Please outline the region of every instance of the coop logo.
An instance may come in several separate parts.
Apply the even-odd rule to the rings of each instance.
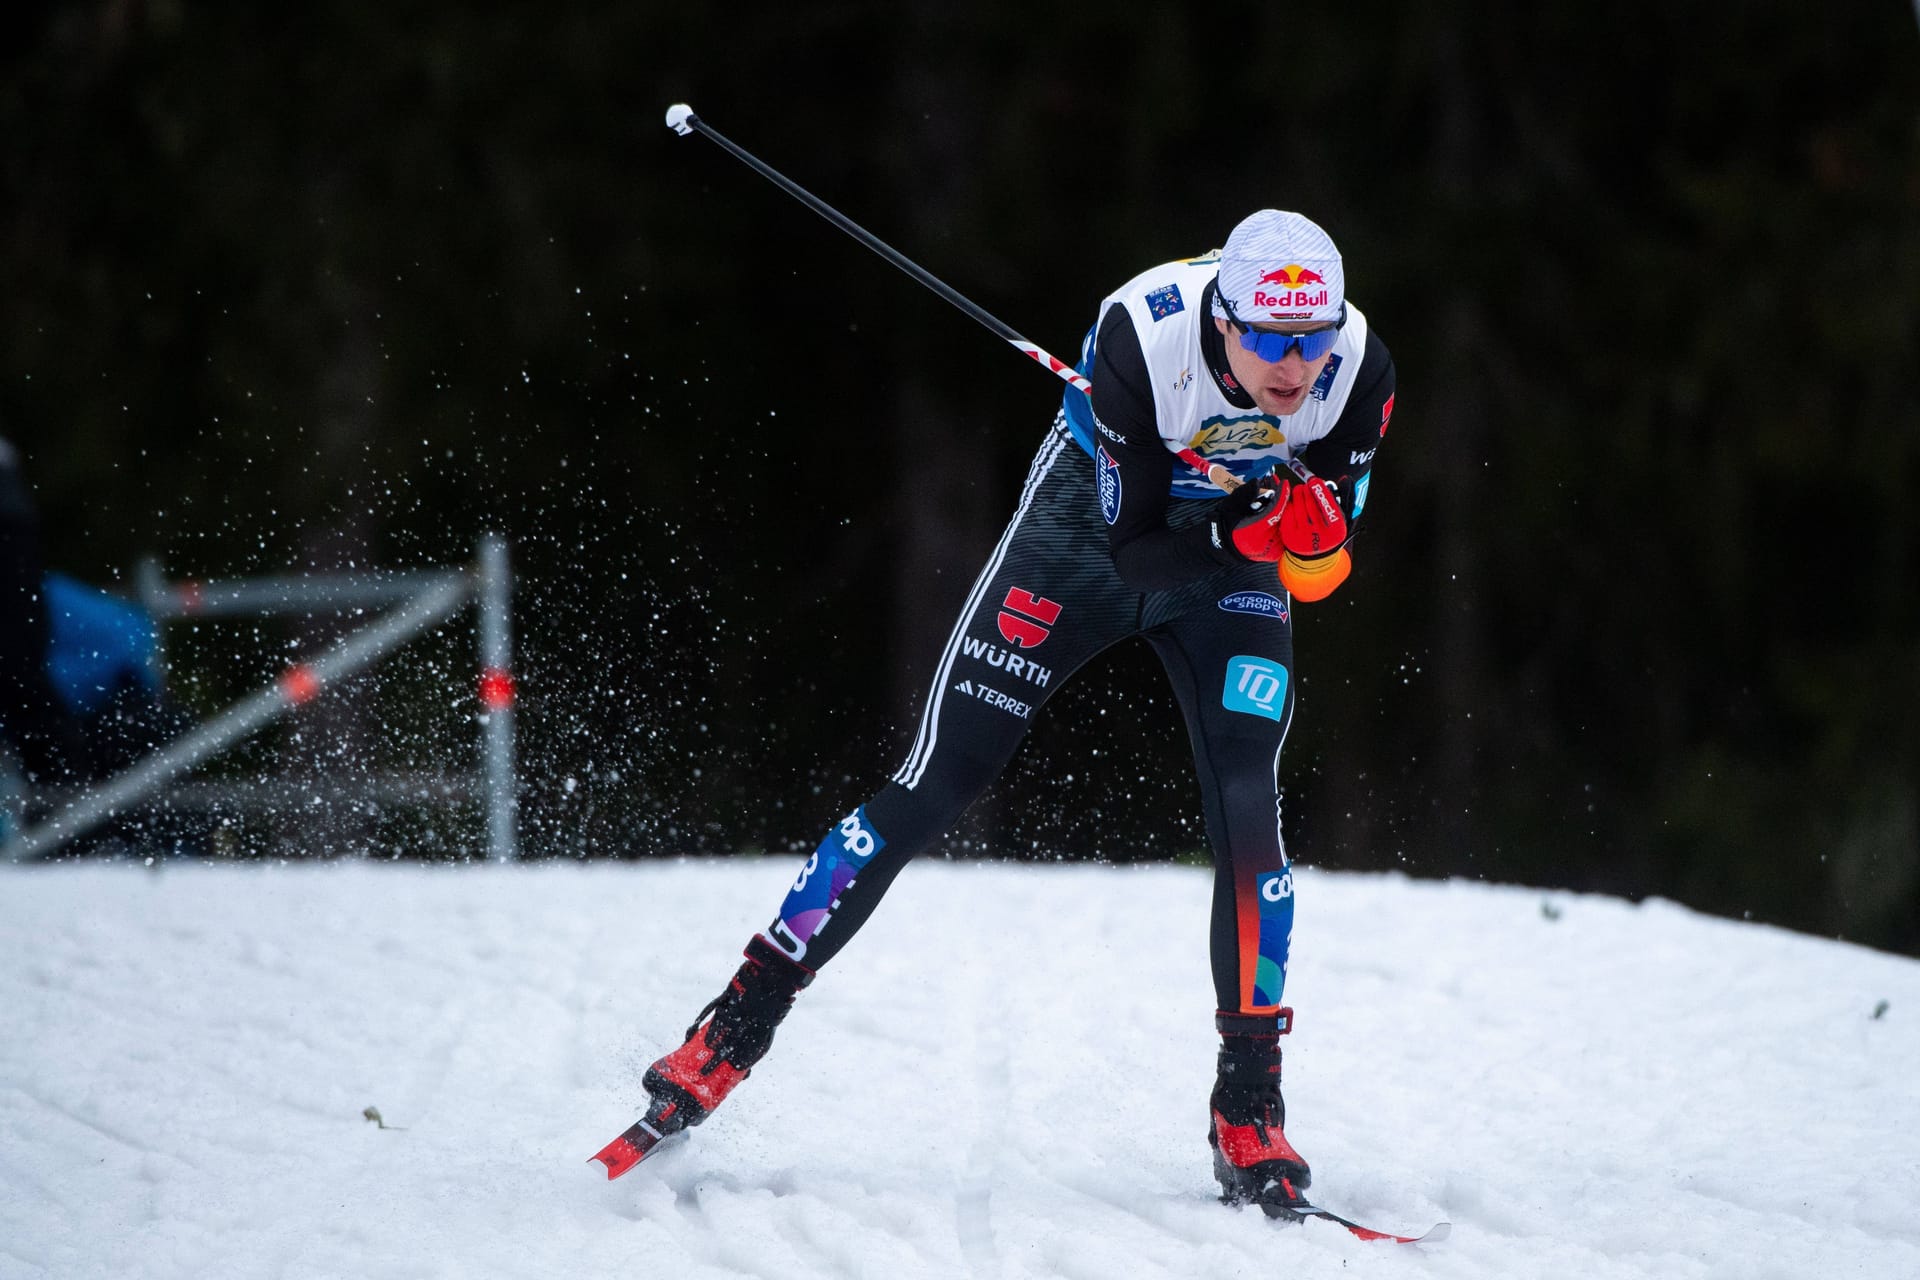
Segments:
[[[1283,872],[1266,877],[1261,881],[1259,889],[1262,899],[1267,902],[1276,903],[1291,897],[1293,892],[1293,886],[1290,872]]]
[[[1223,611],[1269,617],[1281,622],[1289,621],[1289,609],[1280,599],[1269,593],[1257,591],[1242,591],[1224,597],[1218,603],[1218,607]]]
[[[783,904],[779,917],[768,927],[767,936],[795,961],[803,958],[811,941],[827,928],[846,891],[852,887],[860,871],[887,843],[873,827],[863,806],[846,816],[823,838],[798,875]]]
[[[970,681],[963,681],[954,686],[954,691],[969,697],[974,697],[994,708],[1023,719],[1030,719],[1034,705],[1023,702],[984,684]]]
[[[810,880],[820,870],[824,854],[830,872],[841,864],[832,847],[837,842],[844,853],[856,863],[864,863],[885,846],[885,841],[870,827],[863,806],[841,820],[834,833],[826,838],[803,866],[791,890],[793,894],[804,894]]]
[[[1103,446],[1098,449],[1096,457],[1096,477],[1099,500],[1103,519],[1109,525],[1113,525],[1117,520],[1121,505],[1122,483],[1118,464]]]
[[[1021,648],[1034,648],[1044,643],[1063,610],[1059,604],[1015,587],[1008,590],[997,619],[999,632],[1010,643]]]
[[[1279,309],[1294,310],[1324,306],[1329,302],[1330,292],[1322,275],[1298,264],[1290,264],[1260,276],[1252,291],[1253,307],[1271,310]]]
[[[1238,655],[1228,660],[1221,703],[1227,710],[1259,716],[1277,721],[1282,719],[1289,674],[1285,668],[1264,658],[1252,655]]]
[[[964,636],[962,642],[964,655],[1045,688],[1050,679],[1051,671],[1031,660],[987,642]]]

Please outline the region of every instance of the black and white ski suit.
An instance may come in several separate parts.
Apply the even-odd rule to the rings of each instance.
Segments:
[[[1193,748],[1215,866],[1210,954],[1219,1011],[1265,1015],[1281,1006],[1293,915],[1293,882],[1281,831],[1277,763],[1296,705],[1291,601],[1270,563],[1247,564],[1219,542],[1208,517],[1221,493],[1174,452],[1184,448],[1247,479],[1292,458],[1336,484],[1350,523],[1365,510],[1373,462],[1391,415],[1396,376],[1386,347],[1352,304],[1338,343],[1300,410],[1286,417],[1265,416],[1235,382],[1210,308],[1217,258],[1164,263],[1107,297],[1078,364],[1094,385],[1091,397],[1070,389],[1031,466],[1013,515],[965,601],[937,665],[910,753],[888,784],[834,826],[805,863],[765,935],[789,955],[815,970],[832,958],[866,919],[907,860],[946,830],[1002,770],[1042,706],[1084,663],[1122,638],[1141,635],[1160,656],[1183,711]]]

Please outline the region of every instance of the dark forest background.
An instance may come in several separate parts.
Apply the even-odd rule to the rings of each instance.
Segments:
[[[1256,207],[1305,210],[1343,246],[1351,294],[1395,352],[1401,386],[1349,585],[1297,613],[1300,707],[1283,764],[1291,849],[1302,861],[1643,895],[1920,952],[1920,524],[1920,24],[1909,1],[1541,4],[1493,0],[1335,6],[832,3],[772,9],[665,4],[280,6],[80,0],[8,5],[1,32],[1,429],[25,455],[54,567],[119,590],[146,553],[186,578],[465,560],[484,529],[513,539],[525,845],[539,856],[639,856],[806,847],[890,773],[912,734],[920,688],[1060,397],[1059,383],[712,145],[663,127],[678,100],[1056,354],[1071,355],[1106,291],[1150,264],[1207,250]],[[1007,775],[951,837],[947,853],[1123,860],[1200,857],[1205,843],[1180,719],[1148,650],[1126,645],[1056,697]],[[223,768],[347,773],[470,750],[472,641],[456,629]],[[208,711],[326,637],[268,624],[171,629],[173,695]],[[479,838],[432,816],[293,814],[238,847],[458,854]]]

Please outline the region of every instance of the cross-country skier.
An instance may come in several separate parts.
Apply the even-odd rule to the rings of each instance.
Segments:
[[[1218,254],[1153,267],[1106,297],[1079,361],[1093,394],[1070,390],[1029,471],[1012,518],[972,588],[939,661],[911,752],[889,783],[830,830],[801,869],[772,923],[745,946],[745,962],[676,1048],[648,1069],[650,1135],[702,1123],[763,1056],[796,998],[866,920],[909,859],[947,829],[1005,766],[1036,713],[1085,661],[1127,636],[1144,636],[1161,658],[1189,725],[1215,867],[1210,939],[1220,1041],[1208,1137],[1226,1200],[1271,1205],[1298,1200],[1310,1169],[1285,1136],[1279,1040],[1292,1021],[1282,1002],[1293,913],[1293,883],[1282,837],[1276,767],[1295,704],[1291,603],[1322,600],[1348,577],[1350,534],[1366,503],[1371,466],[1391,418],[1396,376],[1387,348],[1345,296],[1342,258],[1328,234],[1301,214],[1266,209],[1239,222]],[[613,1175],[642,1153],[622,1137],[600,1155]]]

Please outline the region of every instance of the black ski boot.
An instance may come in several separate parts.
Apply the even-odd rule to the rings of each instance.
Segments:
[[[1216,1025],[1222,1037],[1215,1085],[1210,1098],[1209,1142],[1214,1152],[1214,1172],[1222,1188],[1222,1201],[1233,1205],[1258,1204],[1271,1216],[1285,1216],[1285,1206],[1302,1201],[1311,1179],[1310,1167],[1284,1136],[1285,1108],[1281,1092],[1281,1054],[1278,1038],[1291,1029],[1292,1011],[1283,1007],[1276,1016],[1217,1013]]]
[[[790,1010],[799,991],[812,981],[815,973],[787,957],[763,937],[756,935],[744,950],[745,959],[724,992],[701,1011],[687,1031],[684,1044],[651,1065],[644,1078],[644,1086],[656,1099],[678,1104],[679,1127],[701,1124],[745,1077],[770,1048],[775,1030]]]
[[[647,1156],[662,1139],[703,1122],[747,1075],[770,1048],[775,1030],[790,1010],[799,991],[812,982],[815,973],[787,957],[763,937],[756,935],[745,948],[745,959],[722,994],[700,1011],[681,1046],[651,1064],[642,1081],[652,1100],[646,1115],[595,1157],[607,1166],[609,1179],[618,1176]]]

